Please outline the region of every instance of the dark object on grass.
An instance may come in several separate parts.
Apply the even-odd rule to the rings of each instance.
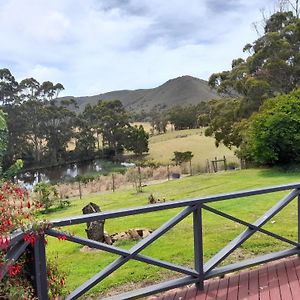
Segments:
[[[172,179],[179,179],[180,177],[180,173],[172,173],[171,175]]]
[[[87,222],[87,227],[86,231],[87,235],[88,238],[99,242],[104,242],[108,239],[105,238],[104,227],[105,221],[103,220],[99,220],[101,221],[97,221]],[[89,204],[82,209],[83,214],[89,214],[94,213],[101,212],[101,210],[99,206],[94,203],[90,202]]]

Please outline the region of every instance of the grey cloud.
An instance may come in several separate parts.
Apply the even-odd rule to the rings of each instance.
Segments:
[[[188,44],[213,44],[217,39],[219,35],[211,34],[207,34],[207,28],[199,28],[199,26],[188,21],[186,22],[182,22],[179,24],[172,24],[164,23],[164,26],[160,23],[153,24],[148,30],[141,33],[132,40],[128,46],[132,49],[136,50],[140,50],[154,43],[162,44],[164,46],[168,48],[176,48]]]
[[[130,0],[110,0],[108,1],[103,1],[98,4],[98,8],[103,9],[107,11],[114,9],[118,9],[119,10],[123,13],[131,15],[146,15],[148,11],[146,6],[144,5],[144,1],[139,0],[138,2]]]
[[[140,32],[137,31],[133,37],[128,41],[127,45],[122,45],[123,49],[139,50],[147,47],[152,44],[157,42],[169,48],[175,48],[185,44],[191,44],[195,45],[202,44],[213,44],[219,36],[225,34],[223,27],[217,25],[223,22],[222,18],[234,10],[242,9],[242,6],[238,0],[229,0],[225,1],[213,0],[199,1],[201,0],[172,0],[174,5],[166,6],[164,1],[119,0],[111,0],[109,1],[102,1],[100,6],[102,9],[111,10],[116,9],[127,16],[142,17],[149,20],[149,26]],[[230,18],[225,21],[228,25],[237,19],[231,20]],[[223,12],[222,17],[216,14],[216,12]],[[231,28],[226,28],[227,32]],[[180,11],[176,10],[180,7]],[[211,34],[212,30],[215,33]]]
[[[240,1],[234,0],[225,0],[227,1],[221,0],[207,0],[206,3],[208,9],[213,13],[224,13],[238,10],[242,9],[245,5],[246,4],[242,4]]]

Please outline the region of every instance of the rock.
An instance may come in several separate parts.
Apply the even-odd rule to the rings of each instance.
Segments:
[[[117,241],[128,240],[138,240],[142,238],[144,238],[150,235],[153,231],[154,230],[144,229],[130,229],[126,232],[122,232],[113,234],[111,237],[113,243]]]
[[[89,214],[94,213],[101,212],[101,211],[100,207],[96,204],[91,202],[89,204],[85,206],[82,210],[83,214]]]
[[[98,221],[93,221],[95,222],[91,222],[89,226],[85,231],[86,231],[88,239],[95,240],[93,241],[103,242],[104,238],[104,232],[103,234],[104,228],[104,224]]]
[[[136,229],[136,230],[140,237],[143,237],[143,229]]]
[[[113,243],[113,241],[110,235],[106,233],[104,233],[104,242],[109,245],[112,245]]]
[[[144,230],[143,229],[143,233],[142,238],[145,238],[150,235],[153,231],[151,230],[146,230],[148,229]]]
[[[129,236],[130,234],[131,239],[136,240],[140,239],[142,237],[138,234],[137,230],[133,229],[129,229],[128,232]]]
[[[99,242],[104,242],[105,238],[104,237],[104,225],[105,221],[104,220],[100,220],[100,221],[87,222],[87,227],[86,231],[87,235],[88,238]],[[89,214],[94,213],[101,212],[101,210],[99,206],[94,203],[90,202],[89,204],[82,209],[84,215],[85,214]]]
[[[117,241],[128,240],[130,239],[130,235],[126,232],[121,232],[119,233],[114,234],[110,237],[112,237],[112,241],[114,242]]]

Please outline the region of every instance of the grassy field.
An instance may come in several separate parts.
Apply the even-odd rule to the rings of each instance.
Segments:
[[[104,210],[145,205],[151,192],[157,198],[164,198],[168,201],[222,193],[232,191],[296,182],[300,182],[300,173],[287,173],[271,170],[242,170],[189,177],[145,187],[143,192],[138,194],[132,189],[126,189],[114,193],[110,192],[86,196],[81,200],[74,198],[70,207],[46,215],[48,220],[69,216],[80,215],[82,207],[91,201],[96,203]],[[67,289],[71,290],[77,287],[115,259],[116,255],[111,255],[101,251],[97,252],[80,253],[81,246],[66,241],[62,241],[52,238],[48,238],[47,255],[58,262],[67,271]],[[193,267],[193,247],[192,218],[188,217],[142,252],[144,254],[183,265]],[[119,285],[124,292],[133,282],[140,286],[167,277],[174,278],[176,274],[133,261],[126,264],[93,289],[92,292],[107,292],[113,290]],[[204,255],[205,261],[212,256],[243,230],[243,226],[204,211],[203,218],[204,248]],[[211,205],[223,211],[250,222],[258,218],[287,192],[278,193],[220,202]],[[176,214],[180,210],[174,210],[163,211],[106,221],[105,228],[110,234],[126,230],[130,228],[144,228],[155,229]],[[284,249],[287,245],[258,233],[232,254],[226,261],[231,262],[247,258],[259,253],[264,253]],[[288,238],[296,239],[297,235],[296,224],[296,202],[294,201],[269,223],[264,228],[283,235]],[[85,236],[85,225],[77,225],[63,229],[76,235]],[[127,249],[133,246],[136,242],[120,242],[117,246]]]
[[[225,155],[229,161],[233,160],[237,160],[234,155],[234,151],[227,148],[223,145],[216,147],[214,138],[204,136],[203,129],[190,129],[192,130],[170,131],[164,134],[152,136],[149,141],[149,154],[148,158],[164,164],[170,163],[172,158],[174,157],[174,151],[192,151],[193,155],[192,164],[194,169],[199,170],[205,167],[207,159],[211,160],[216,157],[221,158]]]

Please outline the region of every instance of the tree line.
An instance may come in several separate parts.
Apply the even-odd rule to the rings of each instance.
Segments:
[[[77,159],[88,159],[105,155],[111,158],[121,154],[125,149],[139,155],[148,151],[148,135],[141,126],[130,126],[130,117],[120,101],[100,101],[94,106],[88,105],[81,114],[76,114],[77,103],[72,99],[58,99],[59,94],[64,88],[62,84],[48,81],[40,83],[35,78],[27,78],[18,83],[8,69],[0,69],[0,102],[6,123],[6,129],[1,133],[2,141],[6,140],[3,163],[4,169],[11,165],[18,159],[22,159],[27,166],[53,165]],[[74,149],[70,150],[69,145],[72,140],[75,144]],[[100,148],[100,139],[102,144]]]

